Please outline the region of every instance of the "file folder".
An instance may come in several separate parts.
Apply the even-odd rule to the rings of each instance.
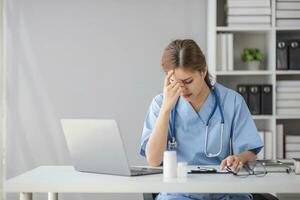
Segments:
[[[287,42],[285,41],[279,41],[277,42],[276,55],[277,53],[276,58],[276,66],[277,70],[287,70],[288,68],[288,51]]]
[[[252,115],[257,115],[261,113],[260,110],[261,110],[260,106],[261,107],[260,101],[261,97],[261,89],[260,85],[250,85],[249,88],[249,105],[249,109]]]
[[[290,40],[289,49],[289,69],[294,70],[300,70],[300,40],[292,40],[291,42]]]
[[[237,85],[237,92],[242,95],[244,99],[247,105],[248,105],[248,100],[249,102],[248,97],[248,86],[246,85]]]
[[[272,114],[272,85],[262,85],[261,88],[261,114]]]

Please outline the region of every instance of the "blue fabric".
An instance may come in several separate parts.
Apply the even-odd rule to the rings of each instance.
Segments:
[[[229,140],[231,132],[233,137],[233,154],[239,154],[245,151],[249,150],[257,154],[263,146],[261,139],[258,134],[257,129],[247,106],[242,96],[238,93],[219,84],[215,84],[223,111],[224,115],[224,128],[222,148],[221,154],[217,157],[210,158],[205,156],[205,132],[206,124],[214,106],[216,100],[214,95],[210,93],[198,113],[193,108],[189,102],[180,97],[178,103],[175,121],[175,130],[177,145],[177,158],[178,162],[184,161],[191,165],[214,165],[218,164],[229,155],[230,151]],[[145,149],[150,135],[153,129],[161,107],[164,95],[160,94],[153,99],[148,111],[145,121],[141,141],[141,147],[140,154],[145,157]],[[219,152],[221,128],[220,124],[221,120],[219,109],[217,109],[210,121],[208,133],[208,153],[214,153]],[[208,194],[199,194],[192,196],[189,194],[186,195],[175,193],[176,195],[168,193],[161,193],[157,199],[170,199],[174,198],[179,199],[200,199],[215,198]],[[249,194],[235,194],[241,199],[249,199]],[[218,199],[229,199],[228,194],[219,194]],[[234,199],[231,194],[230,198]]]

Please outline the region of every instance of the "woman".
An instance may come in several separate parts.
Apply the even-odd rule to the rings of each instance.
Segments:
[[[242,164],[256,160],[256,154],[262,149],[262,142],[259,136],[255,125],[244,99],[236,92],[217,83],[213,85],[210,81],[205,58],[201,50],[193,40],[175,40],[168,45],[163,54],[162,59],[162,66],[166,74],[164,85],[163,94],[157,95],[152,102],[145,120],[142,137],[140,154],[146,157],[148,163],[152,166],[158,166],[162,163],[163,157],[163,152],[167,149],[176,148],[178,161],[182,161],[186,162],[190,165],[220,165],[221,169],[229,167],[236,172]],[[240,199],[252,199],[251,194],[199,194],[177,193],[160,193],[156,199]],[[230,138],[232,138],[232,145],[230,145]]]

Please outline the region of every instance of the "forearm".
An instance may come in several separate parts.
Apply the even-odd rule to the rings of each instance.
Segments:
[[[257,157],[256,156],[253,152],[249,151],[245,151],[238,155],[240,158],[242,163],[245,164],[245,163],[255,161]]]
[[[163,154],[166,148],[168,135],[168,131],[169,119],[170,111],[166,110],[162,108],[156,121],[156,124],[149,138],[148,142],[146,146],[146,155],[149,165],[153,166],[157,166],[161,164],[163,158]]]

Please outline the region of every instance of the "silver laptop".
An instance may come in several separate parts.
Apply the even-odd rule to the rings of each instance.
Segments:
[[[63,130],[72,161],[75,169],[82,172],[88,172],[106,174],[130,176],[144,175],[162,173],[162,169],[155,168],[131,167],[129,166],[124,146],[119,130],[118,126],[115,120],[89,119],[62,119],[61,122]]]

